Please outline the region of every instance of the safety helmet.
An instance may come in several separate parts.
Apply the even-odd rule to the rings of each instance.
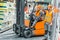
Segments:
[[[48,9],[52,9],[52,5],[48,5]]]
[[[37,5],[36,7],[37,9],[41,9],[43,7],[41,5]]]

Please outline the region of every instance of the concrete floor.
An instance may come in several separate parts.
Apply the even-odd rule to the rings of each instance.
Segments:
[[[5,32],[1,34],[0,35],[0,40],[43,40],[45,38],[41,36],[37,37],[27,38],[22,37],[18,37],[12,30],[13,29],[10,30]]]

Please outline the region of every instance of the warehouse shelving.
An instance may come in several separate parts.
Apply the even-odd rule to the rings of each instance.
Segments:
[[[13,23],[15,23],[14,19],[15,20],[14,18],[15,14],[15,9],[17,9],[13,6],[15,6],[15,2],[11,2],[7,1],[5,2],[0,2],[0,31],[3,30],[5,30],[6,28],[6,30],[10,28],[12,28]]]
[[[0,25],[1,23],[0,28],[1,30],[3,27],[2,23],[4,23],[4,11],[7,10],[6,3],[7,2],[0,2]]]

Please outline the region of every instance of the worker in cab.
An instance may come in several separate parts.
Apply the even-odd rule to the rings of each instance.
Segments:
[[[45,16],[44,7],[42,5],[38,5],[36,6],[36,10],[35,14],[36,18],[33,22],[32,26],[31,27],[35,29],[33,32],[34,35],[45,35],[45,30],[44,23],[45,25],[44,16]]]
[[[40,16],[40,20],[44,20],[45,13],[44,8],[42,5],[37,5],[36,8],[36,12],[35,13],[36,17]]]
[[[34,8],[36,8],[35,16],[39,16],[40,15],[40,11],[42,8],[42,6],[40,5],[38,5]]]
[[[32,20],[34,20],[32,22],[35,20],[37,19],[38,21],[36,22],[42,22],[44,20],[45,12],[43,10],[43,6],[42,5],[38,5],[34,8],[36,8],[35,15],[34,13],[35,17],[34,16]],[[33,24],[34,23],[32,23],[32,24]]]

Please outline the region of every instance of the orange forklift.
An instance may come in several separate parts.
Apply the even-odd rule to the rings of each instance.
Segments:
[[[46,14],[44,10],[48,10],[46,9],[44,9],[42,13],[42,11],[40,12],[39,13],[39,14],[34,15],[33,13],[35,9],[36,4],[39,4],[37,5],[42,4],[46,4],[48,7],[49,3],[47,2],[27,2],[24,0],[16,0],[16,24],[13,24],[13,31],[19,36],[24,36],[25,38],[29,38],[33,36],[37,36],[44,35],[48,32],[45,32],[48,30],[45,30],[45,20],[41,18],[44,17],[44,19]],[[34,3],[34,5],[33,10],[29,16],[30,16],[29,19],[25,19],[24,16],[24,10],[25,4],[27,4],[28,3]],[[38,15],[40,16],[37,16]],[[34,17],[34,18],[33,19],[33,17]]]

